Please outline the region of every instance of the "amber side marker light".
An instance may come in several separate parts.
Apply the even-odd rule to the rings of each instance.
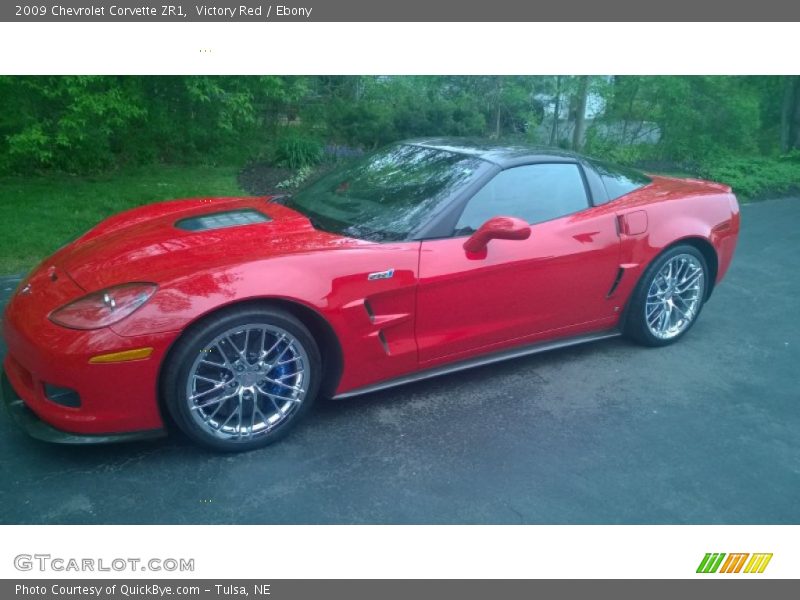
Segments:
[[[142,348],[117,352],[98,355],[90,358],[88,362],[92,364],[105,363],[111,363],[141,360],[149,358],[153,351],[153,347],[145,347],[147,348]]]

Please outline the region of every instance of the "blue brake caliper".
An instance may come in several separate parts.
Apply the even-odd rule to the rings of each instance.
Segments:
[[[282,379],[282,378],[294,372],[296,363],[292,362],[287,364],[277,364],[268,374],[270,379],[281,381],[287,385],[291,385]],[[287,396],[288,388],[276,383],[269,383],[266,390],[271,394],[275,394],[281,396]],[[292,351],[288,350],[281,360],[284,361],[290,360],[295,357]],[[278,354],[283,351],[279,349]]]

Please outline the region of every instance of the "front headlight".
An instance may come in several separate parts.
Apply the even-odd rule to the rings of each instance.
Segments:
[[[146,303],[158,287],[152,283],[128,283],[115,286],[96,292],[91,293],[67,304],[51,313],[49,317],[52,322],[67,328],[86,330],[102,328],[117,322],[128,316]]]

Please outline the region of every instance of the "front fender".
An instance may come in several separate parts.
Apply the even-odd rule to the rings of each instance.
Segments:
[[[328,323],[339,341],[344,359],[344,370],[338,391],[362,386],[416,368],[417,348],[414,333],[414,308],[418,269],[419,241],[395,244],[382,244],[326,252],[290,255],[193,273],[163,284],[143,308],[112,327],[119,336],[132,336],[166,331],[180,332],[192,323],[226,307],[242,302],[275,299],[302,305],[314,311]],[[390,277],[370,278],[370,274],[390,272]]]

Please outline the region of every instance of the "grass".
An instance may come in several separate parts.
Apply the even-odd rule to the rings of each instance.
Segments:
[[[147,167],[128,170],[95,177],[60,176],[26,177],[0,177],[0,276],[28,270],[69,240],[84,232],[102,220],[118,212],[155,201],[196,196],[219,196],[244,194],[236,184],[236,167]]]

